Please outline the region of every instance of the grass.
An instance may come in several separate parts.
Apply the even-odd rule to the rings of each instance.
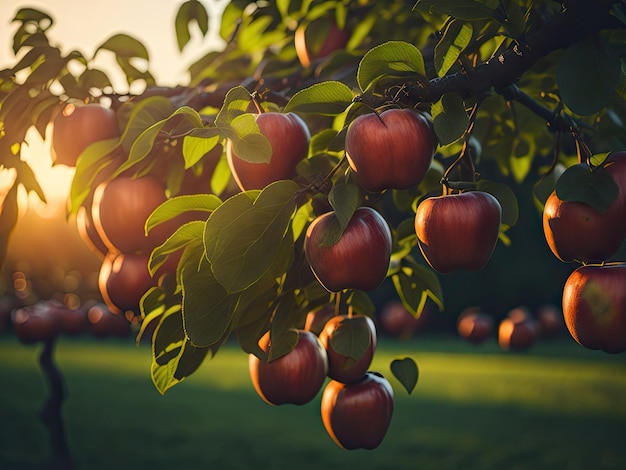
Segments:
[[[234,346],[226,346],[212,361],[205,363],[197,373],[162,396],[157,393],[149,379],[150,352],[147,345],[136,347],[131,342],[60,339],[55,355],[70,394],[63,408],[68,439],[78,469],[136,469],[205,468],[228,469],[336,468],[383,469],[626,469],[626,356],[587,351],[570,340],[544,341],[526,354],[502,353],[494,342],[477,347],[452,338],[425,338],[406,343],[381,341],[373,368],[390,377],[388,365],[392,358],[410,354],[420,365],[420,382],[410,397],[392,378],[396,399],[393,421],[383,444],[374,451],[342,451],[327,437],[319,415],[319,397],[307,406],[269,407],[257,397],[248,379],[246,356]],[[45,385],[36,364],[38,349],[6,337],[0,338],[0,469],[44,469],[50,457],[46,431],[36,417],[45,395]]]

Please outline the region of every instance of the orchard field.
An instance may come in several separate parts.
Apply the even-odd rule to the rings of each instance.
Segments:
[[[256,396],[247,372],[247,358],[236,346],[228,345],[184,384],[163,397],[156,393],[147,373],[147,344],[137,348],[131,341],[60,340],[57,350],[58,365],[65,375],[69,398],[63,407],[67,434],[76,468],[91,470],[117,468],[140,469],[197,468],[243,469],[248,468],[279,469],[291,465],[304,469],[324,468],[397,469],[625,469],[626,455],[623,437],[626,432],[626,359],[622,356],[609,356],[585,350],[568,338],[544,341],[526,353],[504,353],[492,339],[480,346],[470,345],[451,335],[429,335],[406,342],[383,340],[373,365],[384,372],[391,358],[409,353],[419,361],[422,378],[413,394],[397,393],[397,409],[386,439],[376,451],[357,451],[348,453],[340,449],[322,431],[318,397],[306,406],[269,407]],[[46,390],[36,364],[37,347],[25,347],[12,338],[5,336],[0,340],[0,417],[0,468],[8,470],[45,469],[51,453],[46,433],[36,415]]]

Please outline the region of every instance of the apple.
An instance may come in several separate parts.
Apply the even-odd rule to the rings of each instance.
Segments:
[[[483,312],[478,308],[468,308],[461,312],[457,321],[457,330],[460,336],[470,342],[477,344],[483,343],[485,341],[491,336],[494,330],[494,322],[492,316]]]
[[[466,269],[470,271],[478,271],[487,264],[495,248],[498,239],[501,219],[501,207],[497,199],[489,193],[478,191],[468,191],[466,192],[427,198],[420,203],[416,211],[415,228],[420,250],[425,259],[432,268],[442,274],[447,274],[459,269]]]
[[[91,211],[84,206],[80,206],[76,214],[75,221],[79,236],[85,245],[95,254],[102,259],[109,249],[100,236],[95,228],[91,215]]]
[[[429,121],[425,116],[410,109],[389,109],[379,114],[373,113],[361,115],[351,122],[346,133],[345,148],[348,161],[357,182],[369,192],[380,192],[386,189],[408,189],[416,186],[422,181],[432,162],[436,145],[435,136]]]
[[[319,338],[327,353],[329,366],[328,377],[341,383],[352,383],[360,381],[365,375],[372,362],[377,342],[376,327],[371,318],[365,315],[358,314],[353,316],[337,315],[328,320],[320,334]],[[343,330],[352,340],[362,341],[361,334],[368,337],[368,347],[359,359],[346,356],[336,351],[333,345],[333,339],[337,334],[341,335]]]
[[[522,310],[515,310],[501,321],[498,330],[498,342],[501,348],[505,350],[512,350],[521,351],[529,349],[534,343],[536,338],[536,328],[534,320],[530,319],[524,314]]]
[[[55,311],[55,307],[47,302],[43,301],[32,305],[19,308],[12,312],[13,331],[16,337],[24,344],[31,344],[49,341],[56,337],[59,333],[59,319]]]
[[[116,113],[111,109],[96,103],[81,105],[71,103],[66,105],[63,109],[53,120],[51,139],[51,155],[53,164],[62,164],[70,167],[74,167],[79,156],[88,146],[98,141],[114,138],[119,138],[120,134]]]
[[[108,308],[117,314],[129,311],[138,312],[140,300],[145,292],[157,284],[157,280],[151,276],[148,267],[149,255],[143,254],[109,252],[102,262],[98,279],[98,286],[103,299]]]
[[[326,386],[323,393],[321,403],[321,410],[322,420],[326,430],[335,443],[340,447],[349,450],[361,448],[370,450],[379,446],[384,438],[392,418],[394,403],[393,389],[387,380],[380,374],[373,372],[368,372],[362,380],[356,383],[346,384],[332,380]]]
[[[309,23],[303,23],[296,29],[294,37],[294,43],[297,56],[302,66],[306,68],[310,66],[313,60],[326,57],[334,51],[344,49],[351,35],[347,29],[340,29],[334,19],[327,17],[321,17]]]
[[[291,404],[302,405],[311,401],[321,389],[328,372],[328,360],[326,352],[319,339],[314,333],[298,329],[298,341],[294,349],[282,356],[269,362],[259,359],[255,354],[249,354],[249,371],[252,383],[259,396],[267,403],[271,405]],[[259,345],[264,352],[269,351],[269,331],[259,340]]]
[[[425,306],[419,318],[414,317],[406,308],[401,301],[396,300],[392,300],[383,305],[380,311],[379,318],[382,331],[389,336],[403,340],[407,340],[413,337],[417,332],[422,330],[427,324],[432,312],[428,305]]]
[[[335,315],[335,304],[327,304],[315,310],[308,312],[305,320],[305,324],[304,329],[313,333],[319,336],[325,325],[327,321]]]
[[[572,272],[566,281],[562,297],[562,304],[565,323],[570,334],[577,342],[588,349],[604,351],[608,353],[618,353],[626,351],[626,264],[622,263],[581,266]]]
[[[386,221],[375,209],[368,207],[360,207],[354,213],[340,239],[334,245],[323,245],[325,237],[336,223],[336,216],[334,212],[329,212],[314,219],[307,229],[304,244],[305,256],[314,274],[323,287],[332,292],[338,292],[345,289],[358,289],[364,291],[371,291],[378,287],[385,278],[389,267],[392,245],[391,231]]]
[[[564,201],[558,198],[554,190],[545,202],[542,219],[544,234],[548,245],[553,254],[560,260],[566,262],[577,261],[585,263],[606,261],[612,257],[619,249],[626,235],[626,209],[624,197],[620,194],[604,213],[600,213],[585,203],[573,201]]]
[[[536,314],[539,332],[542,337],[551,338],[558,336],[563,331],[565,326],[562,309],[553,304],[542,304],[537,309]]]
[[[87,316],[89,323],[89,330],[95,337],[102,338],[114,337],[125,338],[129,337],[132,333],[131,324],[124,315],[113,313],[105,303],[96,303],[87,309]]]
[[[293,113],[265,112],[254,116],[260,132],[268,139],[272,149],[272,154],[269,162],[256,163],[245,161],[234,153],[232,142],[228,141],[226,147],[227,160],[235,181],[242,191],[256,189],[262,189],[271,183],[280,180],[291,179],[296,176],[296,165],[307,156],[310,138],[310,133],[304,121],[297,115]]]

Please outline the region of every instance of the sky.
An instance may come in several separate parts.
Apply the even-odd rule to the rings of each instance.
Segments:
[[[215,9],[210,18],[209,35],[203,39],[198,30],[192,29],[192,40],[181,54],[178,50],[173,22],[177,11],[183,0],[75,0],[0,0],[0,69],[10,66],[16,62],[11,48],[13,35],[17,25],[11,22],[18,10],[26,7],[35,8],[48,13],[55,21],[49,32],[49,39],[65,53],[75,49],[90,57],[99,45],[114,34],[125,33],[138,39],[147,47],[150,58],[150,69],[159,85],[172,86],[187,83],[186,68],[196,59],[213,49],[220,47],[220,39],[217,33],[219,26],[219,14],[228,0],[200,0],[210,11]],[[56,212],[57,206],[65,203],[74,170],[63,166],[52,167],[49,155],[49,146],[33,133],[29,136],[29,147],[23,149],[22,156],[32,167],[49,201],[47,207],[40,204],[31,196],[28,204],[43,215]],[[117,68],[110,56],[98,54],[98,65],[115,73]],[[112,78],[116,91],[126,85],[121,76]]]

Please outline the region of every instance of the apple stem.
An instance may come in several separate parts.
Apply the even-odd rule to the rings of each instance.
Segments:
[[[582,137],[577,129],[572,128],[571,133],[574,139],[575,144],[579,163],[585,163],[591,168],[593,168],[591,157],[593,153]]]
[[[337,292],[335,296],[335,314],[336,316],[339,315],[340,309],[341,296],[341,292]]]
[[[62,404],[67,395],[65,390],[64,379],[54,360],[55,336],[49,340],[44,342],[44,346],[39,358],[39,364],[48,385],[48,394],[43,406],[39,412],[39,418],[47,428],[49,432],[49,436],[52,446],[52,460],[50,468],[57,469],[71,469],[73,466],[69,448],[66,438],[65,430],[61,410]]]
[[[250,95],[253,103],[258,113],[259,114],[263,114],[264,110],[261,105],[259,99],[259,95],[257,91],[253,91]]]

